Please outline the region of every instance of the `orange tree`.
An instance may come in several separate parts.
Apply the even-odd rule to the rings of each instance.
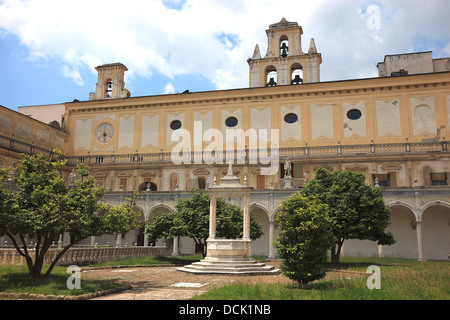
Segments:
[[[60,258],[73,246],[90,236],[99,236],[105,234],[125,233],[138,227],[139,223],[138,217],[134,210],[136,196],[130,198],[121,206],[111,206],[100,201],[104,194],[104,189],[95,187],[95,180],[89,176],[89,168],[84,166],[78,167],[77,172],[82,178],[75,181],[74,185],[68,188],[61,174],[66,163],[61,158],[61,154],[56,151],[49,159],[39,155],[23,155],[21,160],[15,168],[14,185],[8,179],[11,175],[11,169],[1,169],[0,174],[0,235],[6,235],[11,241],[18,253],[25,258],[28,267],[30,278],[37,279],[41,277],[45,256],[53,242],[60,234],[69,233],[71,240],[56,257],[51,263],[46,272],[45,276],[49,275]],[[27,243],[26,238],[31,238],[36,240],[32,247]]]
[[[322,203],[327,204],[332,225],[332,230],[336,240],[335,244],[331,248],[331,261],[338,264],[342,245],[346,239],[353,239],[377,241],[378,245],[390,245],[395,243],[393,235],[385,230],[390,223],[390,208],[385,204],[381,190],[381,188],[373,187],[365,183],[365,176],[360,173],[348,170],[329,172],[323,168],[319,168],[316,173],[315,177],[304,186],[300,192],[304,195],[317,197]]]

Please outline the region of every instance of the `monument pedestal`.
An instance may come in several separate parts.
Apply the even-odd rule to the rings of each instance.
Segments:
[[[280,269],[276,269],[272,266],[267,266],[252,259],[252,255],[250,233],[250,216],[249,203],[250,193],[253,188],[246,186],[242,186],[239,179],[233,175],[232,166],[230,161],[227,175],[221,179],[221,185],[208,188],[210,195],[210,209],[209,232],[209,237],[207,241],[207,254],[206,258],[199,262],[176,269],[180,271],[201,274],[263,274],[278,273]],[[226,197],[238,196],[243,198],[243,239],[226,239],[216,238],[216,198],[221,196]]]
[[[282,180],[283,182],[282,189],[292,189],[296,188],[295,183],[294,185],[293,178],[290,176],[285,176]]]
[[[209,240],[208,238],[207,243],[207,255],[205,260],[210,261],[247,261],[251,259],[251,246],[252,240],[234,239],[215,239]]]
[[[279,269],[276,269],[272,266],[268,266],[264,263],[258,262],[252,259],[251,250],[251,240],[235,239],[210,239],[212,240],[207,240],[208,246],[207,256],[202,261],[193,263],[177,269],[179,271],[200,274],[218,274],[241,275],[251,275],[274,274],[279,273]]]

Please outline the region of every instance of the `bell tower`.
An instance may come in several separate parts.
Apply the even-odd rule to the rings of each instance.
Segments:
[[[267,52],[264,58],[261,57],[259,46],[256,45],[252,58],[247,60],[250,70],[250,87],[258,87],[284,85],[311,83],[320,81],[320,65],[322,62],[321,54],[317,52],[314,39],[311,39],[310,46],[308,52],[304,53],[301,46],[301,37],[303,33],[302,27],[295,22],[290,22],[283,18],[280,22],[270,25],[266,32],[268,39],[268,43]]]
[[[130,92],[124,88],[125,84],[124,79],[124,75],[127,70],[126,66],[120,63],[115,63],[111,64],[107,64],[99,66],[95,68],[98,73],[98,78],[96,86],[96,93],[89,93],[89,100],[116,99],[121,98],[125,98],[130,97]]]

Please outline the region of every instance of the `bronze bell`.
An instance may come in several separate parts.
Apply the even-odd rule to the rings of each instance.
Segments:
[[[266,87],[272,87],[277,85],[277,84],[274,80],[274,78],[270,78],[269,82],[266,84]]]
[[[301,84],[303,83],[303,79],[302,78],[301,79],[299,75],[295,75],[294,79],[291,82],[291,84]]]
[[[284,42],[281,47],[282,50],[281,57],[287,57],[288,55],[288,47]]]

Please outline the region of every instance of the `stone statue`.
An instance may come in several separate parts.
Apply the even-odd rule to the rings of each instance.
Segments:
[[[69,186],[73,186],[75,184],[76,174],[75,170],[73,168],[72,171],[69,176]]]
[[[291,176],[291,164],[290,160],[285,160],[284,164],[285,176]]]

